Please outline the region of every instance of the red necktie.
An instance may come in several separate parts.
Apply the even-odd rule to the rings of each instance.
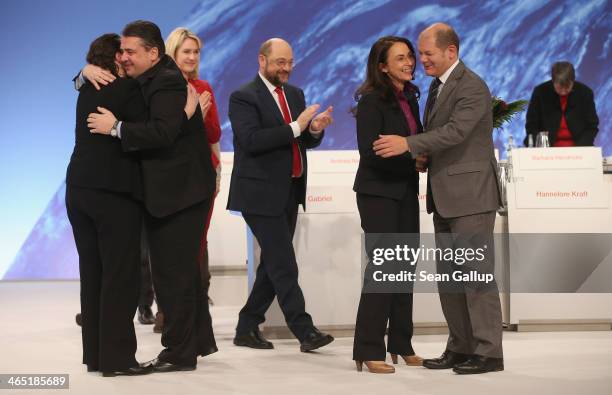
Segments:
[[[301,156],[297,141],[295,138],[292,142],[292,177],[300,177],[302,174],[302,169]],[[274,89],[276,93],[277,93],[284,120],[288,124],[292,123],[291,117],[284,93],[282,88],[278,87]]]

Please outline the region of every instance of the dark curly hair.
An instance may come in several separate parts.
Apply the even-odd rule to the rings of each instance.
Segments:
[[[87,63],[98,66],[109,71],[116,76],[118,76],[118,68],[115,62],[115,57],[121,46],[120,36],[114,33],[107,33],[95,39],[90,45],[89,51],[86,58]]]
[[[392,36],[385,36],[378,39],[372,46],[368,56],[366,72],[366,79],[356,91],[353,98],[358,102],[363,95],[375,92],[380,94],[384,101],[391,101],[395,96],[393,84],[387,74],[381,71],[379,65],[387,63],[387,59],[389,50],[393,44],[400,42],[406,44],[415,61],[415,69],[416,67],[416,56],[414,47],[410,41],[404,37]],[[405,88],[407,95],[412,96],[418,99],[421,96],[418,87],[410,82],[407,82]],[[356,113],[356,106],[350,109],[354,116]],[[414,78],[415,72],[412,73]]]

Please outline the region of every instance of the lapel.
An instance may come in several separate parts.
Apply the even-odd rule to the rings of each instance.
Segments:
[[[460,61],[450,75],[445,84],[443,84],[442,89],[432,109],[430,114],[428,114],[426,119],[427,125],[431,121],[438,110],[447,100],[457,85],[465,70],[465,67],[462,61]]]
[[[393,89],[394,95],[394,102],[389,103],[389,109],[394,116],[396,116],[400,123],[402,123],[403,128],[401,129],[405,130],[405,134],[401,131],[396,131],[398,135],[406,136],[410,136],[410,128],[405,115],[401,107],[399,98],[396,95],[405,93],[399,93]]]
[[[280,110],[274,98],[264,82],[262,81],[260,76],[256,75],[255,84],[258,97],[265,108],[273,114],[278,121],[280,125],[285,124],[284,119]]]
[[[424,115],[423,120],[423,122],[426,126],[428,123],[429,116],[430,110],[430,102],[432,99],[432,92],[433,84],[435,79],[431,79],[430,86],[428,90],[428,96],[426,102]]]
[[[288,105],[292,120],[294,121],[296,120],[300,113],[296,113],[298,105],[297,99],[295,95],[294,94],[294,90],[293,90],[287,86],[289,85],[284,85],[283,87],[286,100]]]
[[[403,126],[403,130],[405,130],[405,134],[401,134],[403,133],[400,131],[396,131],[401,135],[406,136],[410,136],[410,128],[405,115],[399,104],[396,106],[394,106],[393,110],[400,120]]]
[[[422,131],[422,126],[420,120],[420,116],[418,107],[418,103],[416,97],[414,97],[408,100],[408,101],[411,111],[412,114],[416,124],[417,129],[415,134],[421,133]]]
[[[574,86],[572,90],[569,94],[567,99],[567,103],[565,113],[567,114],[574,107],[577,98],[575,92],[576,87],[576,83],[574,81]],[[557,101],[560,107],[560,99]]]

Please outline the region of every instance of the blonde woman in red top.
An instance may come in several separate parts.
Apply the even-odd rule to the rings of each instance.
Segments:
[[[221,135],[221,130],[217,107],[211,86],[207,81],[199,79],[199,68],[202,43],[198,36],[186,28],[179,27],[172,31],[166,40],[166,53],[175,61],[185,78],[189,83],[189,95],[198,98],[202,112],[206,134],[211,148],[211,161],[217,173],[217,193],[219,192],[221,169],[219,140]],[[208,217],[201,244],[201,250],[199,262],[203,289],[207,296],[210,283],[210,274],[208,262],[207,234],[209,227],[214,203],[213,199]]]

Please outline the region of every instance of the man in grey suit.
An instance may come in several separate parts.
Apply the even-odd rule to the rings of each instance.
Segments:
[[[418,47],[421,61],[427,74],[433,77],[424,114],[424,133],[407,137],[385,135],[373,143],[378,156],[389,157],[409,152],[414,156],[426,154],[427,162],[417,161],[417,166],[423,166],[420,170],[428,169],[427,212],[433,213],[437,248],[483,247],[487,245],[484,261],[467,267],[479,273],[493,273],[494,254],[492,240],[496,211],[501,203],[496,174],[497,166],[492,138],[492,122],[491,95],[485,82],[459,60],[459,38],[451,26],[437,22],[423,31],[419,36]],[[455,282],[449,287],[439,284],[441,304],[450,331],[446,349],[440,358],[424,360],[424,366],[431,369],[451,369],[460,374],[482,373],[503,370],[502,331],[501,307],[496,282],[485,284],[477,281],[466,283]],[[450,272],[461,268],[453,262],[437,261],[438,272]]]

